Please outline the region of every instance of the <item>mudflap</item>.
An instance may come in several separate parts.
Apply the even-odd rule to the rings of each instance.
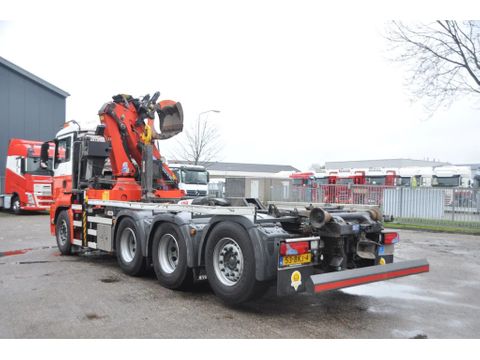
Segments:
[[[310,279],[314,272],[313,270],[313,266],[303,266],[299,267],[296,267],[279,269],[277,273],[277,296],[283,296],[295,294],[300,292],[304,292],[307,290],[306,285],[307,281]]]
[[[429,262],[425,259],[414,260],[383,265],[378,265],[355,269],[321,274],[316,274],[309,277],[305,283],[306,291],[313,294],[331,290],[343,288],[396,278],[411,275],[429,272]]]

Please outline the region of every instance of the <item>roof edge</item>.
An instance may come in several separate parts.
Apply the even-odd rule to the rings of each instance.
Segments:
[[[0,56],[0,64],[2,64],[8,68],[29,79],[54,92],[65,98],[71,95],[67,92],[46,81],[24,69],[20,67]]]

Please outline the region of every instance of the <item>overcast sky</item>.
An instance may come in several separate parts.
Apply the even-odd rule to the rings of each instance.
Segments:
[[[28,14],[11,12],[6,21],[0,22],[0,56],[72,94],[67,100],[67,118],[92,126],[98,121],[97,110],[116,93],[127,93],[138,96],[159,90],[164,98],[182,102],[187,127],[197,119],[199,113],[211,109],[221,110],[219,114],[211,113],[208,118],[219,128],[224,144],[219,161],[282,164],[289,164],[305,170],[314,162],[392,158],[436,159],[457,163],[480,162],[479,142],[480,126],[479,106],[462,99],[449,109],[440,111],[428,120],[420,104],[410,104],[404,82],[404,68],[387,60],[387,44],[382,35],[385,19],[368,19],[355,7],[345,15],[328,11],[312,2],[237,2],[215,1],[187,2],[177,1],[154,6],[152,2],[115,2],[116,6],[70,7],[58,1],[57,13],[36,17],[36,11],[44,10],[44,2],[33,3]],[[174,156],[176,138],[161,143],[161,152],[169,157]]]

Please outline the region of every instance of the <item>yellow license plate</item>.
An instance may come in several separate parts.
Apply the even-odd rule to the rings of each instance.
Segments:
[[[307,263],[311,262],[311,253],[305,253],[307,254],[297,255],[289,255],[281,257],[281,265],[283,266],[298,265]]]

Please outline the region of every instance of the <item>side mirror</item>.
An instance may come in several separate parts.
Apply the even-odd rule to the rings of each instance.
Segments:
[[[208,173],[207,171],[207,183],[211,182],[210,181],[209,171]]]
[[[21,174],[24,174],[26,170],[25,165],[25,160],[26,159],[22,158],[20,160],[20,168]]]

